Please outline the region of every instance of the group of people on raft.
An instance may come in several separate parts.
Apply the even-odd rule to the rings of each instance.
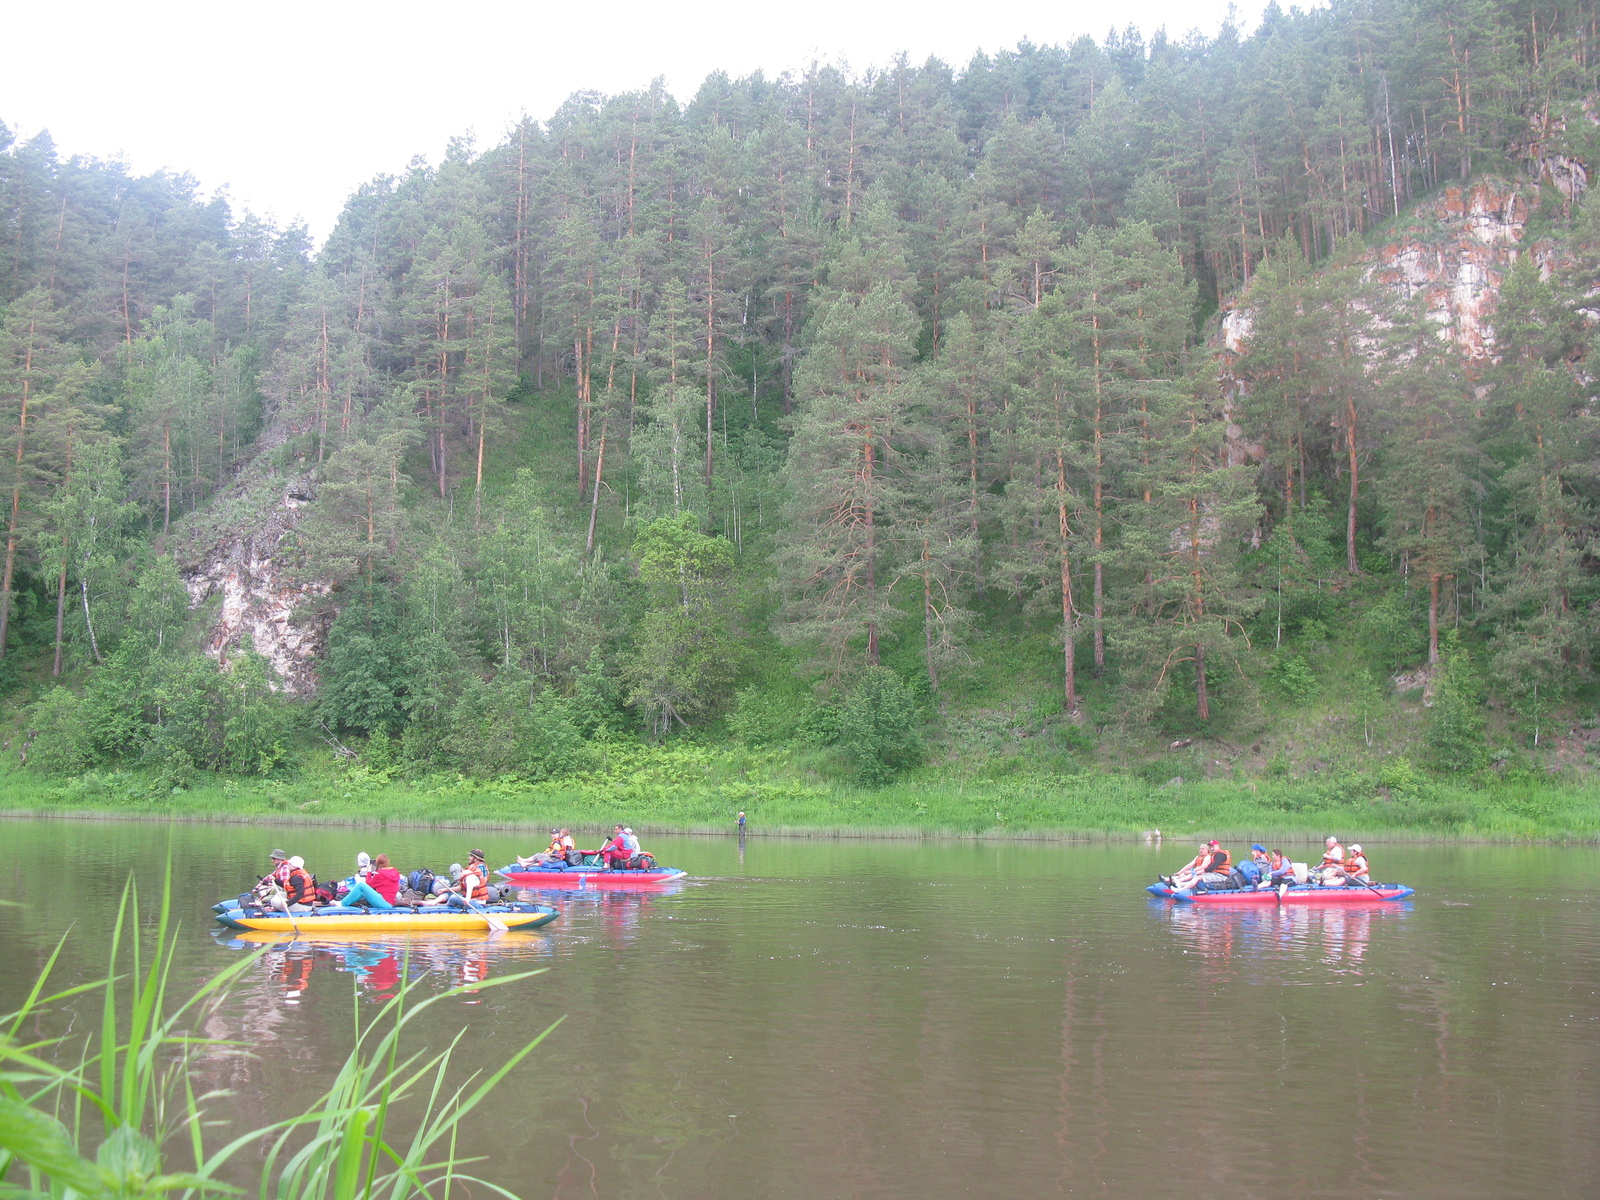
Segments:
[[[654,866],[654,858],[643,851],[638,838],[632,829],[619,823],[615,825],[612,835],[596,850],[578,849],[568,828],[551,828],[551,842],[546,849],[527,857],[518,856],[517,863],[524,868],[551,868],[561,866],[590,866],[596,858],[602,870],[647,869]]]
[[[1252,845],[1249,858],[1233,865],[1228,851],[1216,840],[1202,841],[1195,859],[1170,876],[1158,876],[1159,880],[1175,890],[1260,889],[1284,887],[1303,883],[1323,887],[1367,886],[1371,883],[1369,861],[1358,843],[1345,848],[1334,835],[1325,839],[1324,856],[1315,867],[1292,862],[1278,849],[1268,850],[1260,844]]]
[[[261,906],[291,913],[311,912],[320,904],[337,904],[383,910],[406,907],[447,906],[474,910],[496,899],[482,849],[470,849],[466,864],[452,864],[448,880],[425,868],[403,875],[382,852],[373,857],[364,852],[358,854],[355,873],[333,885],[319,885],[300,856],[288,856],[282,849],[271,851],[272,867],[250,894]]]

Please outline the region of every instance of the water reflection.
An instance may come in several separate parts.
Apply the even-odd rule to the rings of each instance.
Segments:
[[[259,996],[279,1004],[297,1005],[309,995],[314,971],[354,975],[362,999],[380,1003],[394,997],[404,977],[416,982],[431,979],[440,990],[483,983],[494,974],[524,970],[553,953],[552,939],[548,935],[465,931],[432,933],[384,939],[358,933],[331,933],[312,938],[299,938],[266,931],[217,932],[218,943],[234,950],[259,949],[259,962],[253,978]],[[475,1003],[476,990],[467,991],[465,1003]]]
[[[1233,908],[1175,904],[1157,900],[1149,905],[1152,915],[1164,921],[1188,953],[1198,955],[1205,966],[1200,978],[1300,986],[1313,981],[1295,969],[1316,963],[1318,976],[1360,977],[1374,938],[1400,933],[1413,909],[1410,902],[1379,906],[1340,906],[1283,905]]]
[[[561,891],[559,902],[562,914],[557,924],[566,937],[556,939],[559,946],[572,948],[575,939],[601,940],[615,947],[632,945],[638,939],[643,923],[654,910],[659,899],[679,893],[685,885],[679,880],[635,890],[587,889]],[[524,889],[518,892],[518,900],[548,903],[552,900],[548,890]],[[554,934],[557,927],[549,927]]]

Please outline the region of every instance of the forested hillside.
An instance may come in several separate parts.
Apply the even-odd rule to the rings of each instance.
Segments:
[[[145,177],[0,132],[0,486],[7,504],[0,645],[14,759],[49,774],[138,766],[179,784],[200,771],[287,773],[328,752],[483,777],[559,778],[589,770],[608,744],[682,738],[804,750],[809,770],[879,784],[903,770],[1130,768],[1192,740],[1194,771],[1287,774],[1386,758],[1444,770],[1582,769],[1594,713],[1596,436],[1593,368],[1600,209],[1583,198],[1600,157],[1600,9],[1594,3],[1376,0],[1266,17],[1252,36],[1109,38],[853,74],[823,66],[779,79],[711,77],[681,106],[659,84],[626,96],[575,95],[552,117],[357,188],[325,247],[202,197],[184,177]]]

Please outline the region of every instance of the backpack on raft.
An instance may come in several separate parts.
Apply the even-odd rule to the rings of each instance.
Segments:
[[[322,905],[330,905],[336,903],[338,899],[337,884],[315,884],[314,891],[317,904]]]
[[[420,868],[411,872],[407,878],[406,886],[409,890],[420,894],[425,897],[432,895],[436,878],[433,872],[427,868]]]
[[[652,855],[644,851],[633,856],[628,860],[626,865],[628,869],[646,871],[650,871],[656,869],[656,861]]]

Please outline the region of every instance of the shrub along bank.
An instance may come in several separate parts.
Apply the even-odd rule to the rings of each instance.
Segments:
[[[685,744],[654,746],[628,741],[602,747],[589,770],[539,782],[414,773],[404,762],[377,767],[322,760],[292,778],[196,779],[190,786],[173,788],[157,772],[95,771],[59,782],[21,773],[0,777],[0,808],[20,812],[209,820],[399,823],[426,826],[490,825],[533,829],[553,822],[598,828],[620,819],[649,832],[731,831],[737,812],[746,811],[754,834],[1033,837],[1135,837],[1157,828],[1169,839],[1200,833],[1318,838],[1329,831],[1364,840],[1499,839],[1600,840],[1600,790],[1533,780],[1433,779],[1399,761],[1378,774],[1344,773],[1306,779],[1211,780],[1158,783],[1104,771],[1022,774],[996,780],[953,779],[930,768],[914,770],[882,788],[848,787],[824,779],[813,757],[787,750],[754,751]]]

